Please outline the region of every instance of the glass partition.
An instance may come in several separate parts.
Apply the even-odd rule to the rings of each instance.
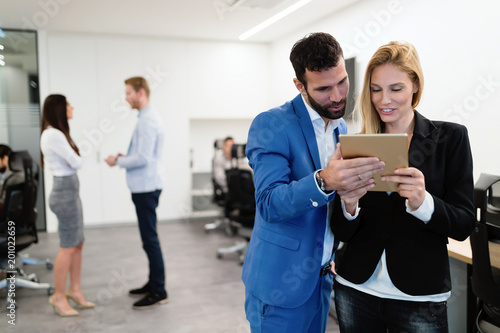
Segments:
[[[39,166],[40,164],[40,104],[38,80],[37,31],[0,29],[0,143],[9,145],[14,150],[27,150]],[[45,218],[43,173],[39,168],[39,182],[37,200],[38,215],[37,220],[37,228],[44,231],[46,227]]]

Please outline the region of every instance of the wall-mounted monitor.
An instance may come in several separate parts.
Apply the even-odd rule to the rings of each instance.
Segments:
[[[347,103],[344,118],[347,121],[352,120],[354,107],[355,106],[356,98],[355,94],[356,88],[355,57],[345,59],[345,64],[346,70],[348,74],[350,87],[349,92],[347,98]]]

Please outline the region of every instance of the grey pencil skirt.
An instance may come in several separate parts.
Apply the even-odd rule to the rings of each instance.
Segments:
[[[67,248],[74,247],[84,241],[83,228],[83,219],[82,206],[79,194],[79,182],[78,177],[75,173],[74,175],[61,177],[54,177],[53,188],[49,198],[49,206],[51,210],[56,216],[58,220],[58,229],[60,240],[60,248]]]

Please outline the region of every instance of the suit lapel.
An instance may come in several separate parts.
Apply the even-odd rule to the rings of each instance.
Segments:
[[[437,128],[434,123],[423,116],[416,111],[415,111],[415,127],[409,149],[409,164],[413,167],[418,167],[422,165],[425,159],[432,155],[436,149],[436,146],[438,142],[439,133]]]
[[[299,93],[299,95],[293,99],[292,103],[294,111],[298,118],[302,133],[307,144],[311,158],[314,164],[316,170],[321,169],[321,165],[317,143],[315,134],[311,119],[302,99],[302,97]]]

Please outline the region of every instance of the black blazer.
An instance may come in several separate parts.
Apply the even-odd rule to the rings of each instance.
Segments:
[[[339,195],[335,197],[331,225],[334,236],[347,244],[342,260],[338,268],[339,275],[352,283],[359,284],[366,282],[374,271],[385,248],[386,252],[387,267],[391,280],[398,289],[410,295],[427,295],[441,293],[451,290],[451,284],[447,249],[448,237],[459,240],[464,240],[471,234],[474,224],[472,157],[467,130],[464,126],[450,122],[430,121],[415,111],[415,127],[409,150],[409,165],[417,168],[424,174],[426,190],[432,195],[435,207],[431,220],[427,224],[406,212],[405,199],[395,192],[389,195],[385,192],[369,192],[359,200],[360,213],[354,221],[347,221],[343,215]]]

